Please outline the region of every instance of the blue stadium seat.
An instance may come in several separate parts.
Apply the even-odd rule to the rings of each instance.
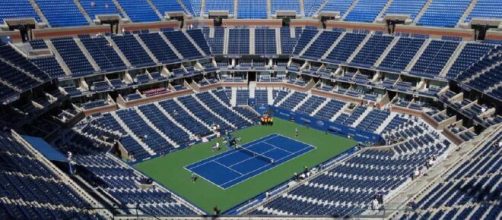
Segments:
[[[267,4],[266,0],[242,0],[238,1],[238,18],[243,19],[266,19],[267,17]]]
[[[389,14],[400,14],[409,15],[411,20],[415,19],[416,16],[421,10],[427,1],[425,0],[393,0],[393,1],[385,13],[386,15]]]
[[[293,11],[297,13],[300,13],[300,2],[296,0],[271,0],[271,12],[272,14],[276,14],[277,11]]]
[[[417,23],[417,25],[429,26],[450,27],[455,27],[471,2],[470,0],[434,0],[431,4],[425,13]]]
[[[90,17],[92,19],[96,19],[97,14],[98,15],[104,15],[117,14],[121,16],[122,16],[121,12],[118,10],[113,2],[113,0],[79,0],[80,3],[86,12]]]
[[[89,53],[91,55],[102,71],[110,72],[115,71],[127,69],[125,65],[122,61],[119,56],[115,51],[110,45],[107,39],[103,37],[98,37],[94,38],[79,38]]]
[[[115,35],[111,37],[112,39],[131,64],[132,66],[137,68],[142,67],[151,66],[156,65],[133,35]]]
[[[256,29],[255,30],[255,54],[260,55],[273,55],[277,54],[276,49],[276,39],[275,30],[273,29],[268,29],[258,28]]]
[[[94,69],[85,56],[76,43],[73,38],[63,38],[59,39],[55,39],[51,40],[54,46],[65,62],[68,67],[71,71],[73,76],[82,76],[86,75],[91,74],[95,71]]]
[[[36,0],[36,2],[47,19],[51,27],[81,26],[90,25],[77,7],[72,0]]]
[[[146,33],[144,34],[140,34],[138,35],[147,46],[149,50],[153,53],[157,60],[162,63],[165,64],[173,63],[179,61],[179,59],[177,56],[169,46],[158,33]]]
[[[382,9],[383,9],[387,2],[387,0],[359,0],[356,5],[349,13],[345,18],[345,21],[362,22],[368,22],[372,23],[376,18]]]
[[[241,54],[249,54],[249,29],[230,29],[229,31],[228,50],[228,54],[238,55]]]
[[[502,17],[502,2],[497,0],[478,0],[475,6],[471,12],[465,20],[465,22],[469,22],[474,18],[480,18],[497,19],[501,19]]]
[[[34,9],[32,7],[29,1],[30,0],[2,0],[4,1],[0,1],[0,23],[3,23],[5,19],[20,18],[34,18],[37,22],[41,21],[39,17],[36,13]]]
[[[160,19],[153,9],[152,9],[147,1],[148,0],[117,0],[127,15],[131,20],[133,22],[151,22],[160,21]]]

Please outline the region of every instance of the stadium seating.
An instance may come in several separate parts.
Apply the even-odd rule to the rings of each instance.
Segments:
[[[35,64],[35,65],[43,71],[45,71],[52,78],[58,78],[64,76],[65,74],[59,65],[54,57],[45,57],[43,58],[39,58],[30,60]]]
[[[36,0],[36,2],[47,19],[51,27],[81,26],[88,25],[88,23],[85,18],[79,10],[72,0]]]
[[[241,204],[212,201],[224,209],[222,215],[237,216],[244,214],[285,217],[313,216],[359,218],[380,216],[371,203],[376,196],[384,197],[384,216],[393,219],[500,219],[502,208],[499,197],[501,191],[500,126],[500,102],[502,98],[502,48],[497,38],[499,30],[468,34],[469,22],[476,18],[501,19],[500,2],[493,0],[258,0],[58,0],[2,0],[0,4],[0,24],[4,24],[0,40],[0,141],[0,219],[44,219],[185,218],[211,214],[206,204],[199,204],[197,197],[192,204],[182,198],[195,198],[185,191],[173,191],[179,174],[166,172],[166,179],[151,179],[142,168],[143,162],[153,159],[175,158],[166,154],[198,152],[205,155],[219,154],[203,148],[184,149],[199,143],[221,143],[218,135],[254,126],[265,112],[291,121],[275,120],[276,125],[250,128],[269,131],[290,123],[300,123],[309,128],[323,128],[324,135],[340,134],[354,140],[366,140],[321,164],[305,162],[307,177],[278,175],[273,189],[243,196]],[[16,132],[42,137],[62,155],[52,155],[23,140]],[[410,15],[404,24],[386,26],[385,15]],[[426,167],[429,159],[437,157],[443,177],[431,179],[435,172]],[[409,209],[392,209],[398,194],[412,200]],[[204,189],[208,181],[198,181],[194,172],[189,189]],[[64,157],[71,153],[76,173],[71,175]],[[165,17],[167,12],[184,12],[183,21]],[[223,193],[224,197],[247,187],[248,182]],[[287,18],[292,11],[296,18],[273,21],[282,11]],[[340,12],[334,19],[318,16],[323,12]],[[418,168],[425,176],[417,181],[411,177]],[[116,16],[120,16],[119,26],[108,26]],[[310,143],[312,137],[301,134],[298,139]],[[34,18],[37,23],[23,26],[26,18]],[[225,17],[226,10],[230,19],[213,19],[215,15]],[[243,134],[244,145],[253,139]],[[114,15],[100,21],[97,15]]]
[[[37,15],[35,11],[30,4],[29,0],[7,0],[0,2],[0,23],[3,23],[5,19],[20,18],[34,18],[37,22],[41,21],[38,15]]]
[[[355,1],[353,0],[328,0],[324,7],[320,10],[323,11],[331,11],[335,12],[336,11],[340,13],[340,16],[344,16],[346,12],[352,4]]]
[[[256,29],[255,30],[255,54],[262,55],[273,55],[277,54],[276,49],[276,39],[275,30],[273,29],[266,29],[258,28]]]
[[[267,18],[267,2],[264,0],[242,0],[238,1],[238,18],[245,19],[263,19]]]
[[[478,0],[475,6],[471,12],[465,20],[465,22],[469,22],[474,18],[496,19],[501,19],[502,17],[502,13],[501,9],[502,5],[502,2],[495,0]]]
[[[342,217],[350,215],[355,215],[370,207],[371,200],[378,194],[387,195],[409,179],[410,175],[415,168],[421,166],[432,155],[439,155],[443,154],[450,144],[446,141],[434,140],[429,140],[419,151],[406,155],[402,155],[392,150],[375,150],[371,149],[363,151],[325,172],[304,183],[300,186],[286,193],[281,195],[265,205],[259,207],[251,214],[261,215],[265,214],[272,215],[280,213],[284,215],[328,215],[338,217]],[[438,135],[433,131],[422,127],[419,134],[433,136]],[[420,125],[413,125],[419,129]],[[365,179],[360,179],[361,176],[365,176]]]
[[[351,63],[358,65],[369,67],[373,66],[377,60],[382,54],[393,39],[395,38],[391,36],[387,36],[373,35],[366,43],[359,52],[354,58]]]
[[[386,0],[359,0],[356,5],[348,14],[345,18],[346,21],[361,22],[370,22],[370,23],[374,21],[382,9],[383,9],[387,2]]]
[[[398,14],[409,15],[411,20],[413,20],[423,7],[427,1],[423,0],[394,0],[386,11],[385,14]]]
[[[282,27],[280,31],[281,35],[281,46],[282,54],[291,54],[296,43],[296,42],[295,38],[291,38],[290,28],[288,28]],[[299,32],[300,34],[301,29],[297,29],[298,31],[295,30],[297,34],[296,35],[296,40],[299,36]]]
[[[297,13],[300,13],[300,8],[299,1],[291,0],[271,0],[271,12],[272,14],[276,14],[277,11],[293,11]]]
[[[176,1],[168,1],[156,0],[152,0],[152,2],[156,8],[161,14],[163,17],[165,13],[166,12],[184,12],[184,11],[180,4]]]
[[[341,33],[339,32],[323,31],[319,36],[311,45],[305,52],[302,56],[306,58],[315,59],[320,59],[326,52],[329,48],[327,45],[331,45],[337,40]]]
[[[122,16],[121,12],[118,10],[112,0],[79,0],[80,4],[88,15],[89,15],[91,19],[96,19],[97,14],[98,15],[104,15],[117,14],[120,16]]]
[[[76,43],[73,38],[66,38],[60,39],[51,40],[54,46],[57,50],[59,54],[64,58],[65,64],[69,67],[72,72],[72,75],[76,76],[80,76],[90,74],[94,72],[94,69]]]
[[[172,63],[173,63],[179,60],[177,56],[169,46],[162,38],[159,34],[160,33],[147,33],[143,34],[138,35],[147,46],[148,48],[154,55],[158,61],[165,64]]]
[[[210,45],[212,54],[223,54],[224,40],[224,30],[226,29],[219,27],[215,27],[214,30],[214,37],[212,38],[208,36],[209,34],[209,29],[204,29],[207,30],[207,33],[205,33],[208,44]]]
[[[164,34],[171,43],[176,49],[185,59],[189,59],[202,58],[203,56],[191,42],[183,32],[179,31],[167,31],[160,34]]]
[[[205,12],[207,15],[209,11],[226,11],[231,15],[235,14],[234,13],[234,1],[232,0],[206,0],[205,3]]]
[[[347,60],[366,36],[367,35],[352,33],[346,33],[344,36],[337,45],[328,55],[326,59],[326,61],[333,63],[343,63],[347,61]]]
[[[308,98],[296,111],[301,113],[308,114],[310,115],[313,111],[317,109],[325,100],[326,102],[326,98],[317,96],[312,96]]]
[[[421,25],[428,26],[451,27],[455,27],[466,10],[469,5],[471,1],[467,0],[437,0],[432,2],[425,13],[416,24]]]
[[[308,1],[304,1],[304,6],[305,16],[310,17],[312,17],[320,8],[320,7],[324,2],[324,0],[312,0]]]
[[[300,53],[307,45],[316,35],[318,32],[318,30],[316,29],[304,29],[299,37],[298,38],[297,36],[298,40],[295,47],[294,48],[293,54],[297,55],[301,54]]]
[[[243,90],[237,90],[236,97],[236,104],[239,105],[248,105],[249,96],[249,92],[246,88],[246,90],[242,89]]]
[[[48,161],[41,160],[39,154],[35,154],[32,149],[28,149],[24,144],[11,134],[3,133],[0,136],[0,141],[3,147],[0,156],[0,163],[2,167],[2,171],[0,177],[2,184],[0,192],[3,199],[0,203],[0,211],[2,218],[9,219],[20,219],[37,218],[41,219],[62,218],[97,218],[102,217],[91,211],[85,211],[92,209],[92,205],[70,184],[75,185],[67,178],[60,177],[61,172],[55,169],[53,165],[47,165]]]
[[[490,52],[495,47],[492,45],[482,44],[468,43],[464,48],[449,71],[446,76],[449,79],[455,79],[460,72],[461,72],[473,64],[480,61],[482,57]]]
[[[414,210],[403,215],[400,219],[413,219],[419,216],[430,216],[434,218],[449,218],[455,216],[459,218],[494,219],[500,218],[502,207],[498,199],[502,185],[500,181],[501,177],[500,170],[501,159],[496,156],[498,150],[495,146],[500,140],[500,134],[493,139],[489,141],[481,147],[473,152],[471,158],[460,163],[457,167],[447,174],[443,180],[431,188],[432,189],[414,204]],[[435,208],[442,207],[440,211]]]
[[[81,42],[82,42],[89,53],[91,55],[102,71],[109,72],[126,69],[125,65],[106,39],[102,37],[95,38],[80,38]]]
[[[238,55],[241,54],[249,54],[249,29],[230,29],[229,31],[228,50],[228,54]]]
[[[150,22],[159,21],[160,19],[158,16],[150,6],[147,1],[148,0],[117,0],[121,6],[124,10],[125,14],[129,17],[131,21],[136,22]]]
[[[398,71],[404,70],[416,54],[425,41],[424,39],[414,38],[400,38],[398,41],[390,51],[379,66],[380,69]]]
[[[204,35],[200,29],[190,29],[192,30],[187,30],[187,32],[186,33],[194,40],[198,47],[202,49],[206,55],[212,54],[211,53],[211,52],[207,42],[205,39]]]
[[[115,35],[111,37],[115,43],[131,64],[134,67],[140,67],[151,66],[156,65],[133,35],[126,35],[118,36],[120,35]]]
[[[458,42],[448,41],[439,41],[433,40],[428,46],[425,50],[422,55],[414,66],[411,71],[412,74],[431,77],[432,78],[436,76],[441,72],[448,61],[458,46]]]

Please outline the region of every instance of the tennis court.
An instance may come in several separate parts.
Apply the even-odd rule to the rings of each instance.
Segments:
[[[278,165],[312,150],[313,146],[300,142],[278,134],[273,134],[246,144],[239,149],[232,149],[226,152],[189,165],[185,168],[225,190],[226,189],[261,173]]]

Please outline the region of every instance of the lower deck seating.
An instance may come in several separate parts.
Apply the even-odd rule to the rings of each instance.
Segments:
[[[287,215],[328,215],[338,217],[357,214],[369,209],[371,200],[378,194],[385,196],[410,179],[412,172],[417,168],[423,166],[427,159],[434,155],[440,156],[449,147],[449,142],[438,140],[432,144],[410,154],[402,155],[395,153],[392,149],[384,150],[369,149],[358,153],[349,159],[321,174],[280,196],[274,199],[270,202],[257,208],[252,214],[259,215],[273,215],[279,213]],[[423,128],[423,134],[430,134],[434,136],[438,135],[435,130]]]
[[[26,146],[20,142],[11,134],[5,133],[0,133],[0,143],[3,147],[0,151],[0,165],[2,169],[0,172],[0,179],[1,183],[0,190],[0,218],[5,219],[46,219],[83,218],[96,219],[100,217],[94,211],[86,211],[92,209],[92,205],[78,192],[69,184],[68,180],[61,177],[60,171],[57,171],[39,158],[41,156],[36,154]]]
[[[500,158],[501,149],[497,146],[502,139],[502,135],[498,134],[469,155],[469,158],[460,162],[455,169],[445,175],[445,179],[437,183],[420,199],[415,200],[411,211],[405,213],[400,219],[425,219],[427,216],[438,219],[457,219],[498,219],[502,218],[502,204],[500,200],[500,196],[502,191],[502,158]]]

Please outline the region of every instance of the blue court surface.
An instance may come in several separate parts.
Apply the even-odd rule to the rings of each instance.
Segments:
[[[265,171],[312,150],[314,147],[309,145],[277,134],[273,134],[246,144],[242,146],[242,149],[231,149],[224,153],[203,160],[190,165],[186,167],[190,171],[211,182],[221,188],[226,189],[261,173]]]

